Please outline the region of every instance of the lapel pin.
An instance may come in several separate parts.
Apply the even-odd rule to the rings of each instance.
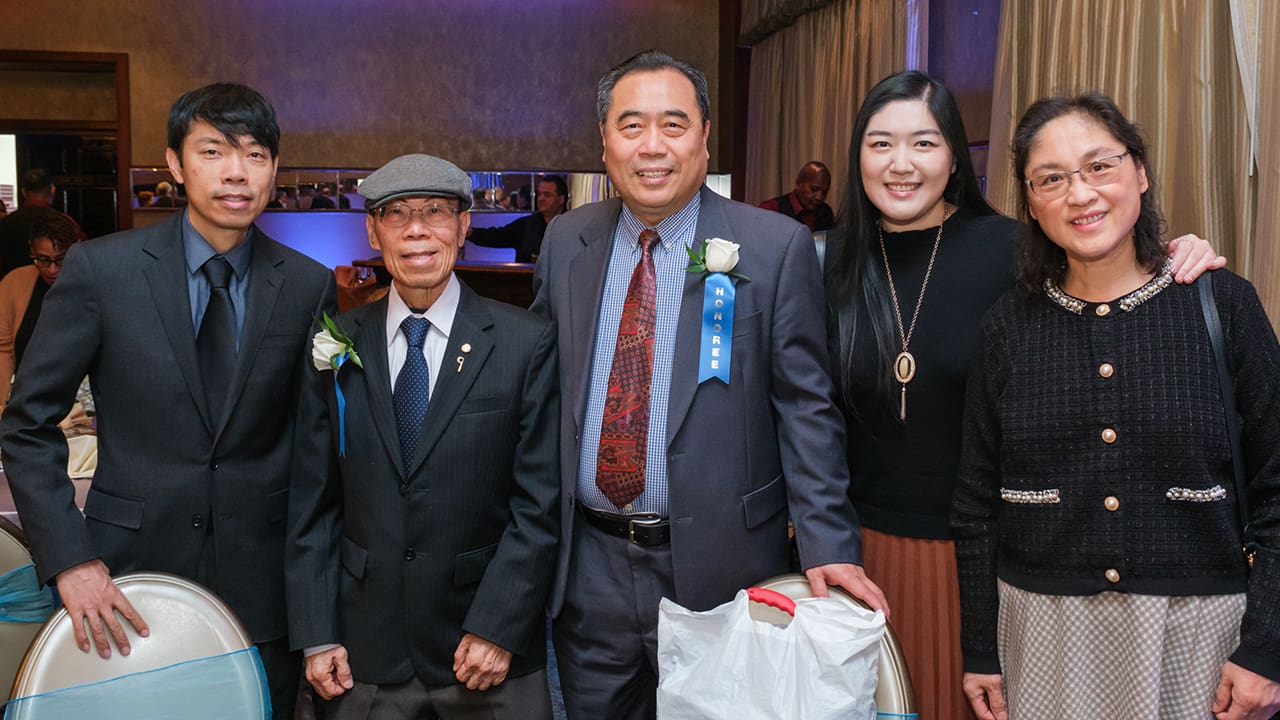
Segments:
[[[457,367],[456,373],[461,373],[465,359],[465,355],[471,351],[471,345],[468,343],[463,343],[460,348],[461,352],[465,354],[463,355],[456,357]]]

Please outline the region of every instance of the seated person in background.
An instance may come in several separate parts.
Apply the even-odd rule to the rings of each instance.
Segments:
[[[541,177],[537,184],[536,206],[538,211],[500,227],[492,228],[472,228],[467,239],[478,245],[489,247],[511,247],[516,249],[516,262],[532,262],[539,251],[547,225],[558,215],[566,211],[568,196],[567,185],[563,177],[556,175],[549,175]]]
[[[834,214],[826,199],[831,187],[831,174],[827,167],[819,161],[810,161],[803,166],[797,176],[794,189],[787,194],[761,202],[759,208],[782,213],[806,225],[813,232],[829,230],[834,226]]]
[[[57,190],[51,174],[43,169],[31,169],[22,174],[20,181],[21,207],[0,221],[0,278],[15,268],[31,264],[28,242],[31,236],[31,228],[37,218],[42,216],[42,209],[52,208],[57,196]],[[88,238],[75,220],[64,214],[75,227],[77,240],[82,241]]]
[[[151,206],[158,207],[177,207],[181,204],[178,200],[173,185],[166,181],[162,181],[156,184],[155,198]]]
[[[313,209],[335,209],[336,206],[331,196],[333,191],[327,185],[320,188],[319,193],[314,196],[310,208]]]
[[[8,402],[12,380],[21,360],[41,310],[45,294],[57,278],[69,247],[76,242],[76,230],[70,219],[52,208],[37,208],[36,218],[33,223],[29,243],[32,264],[15,269],[0,281],[0,408]]]
[[[266,205],[266,209],[283,209],[287,207],[288,196],[286,191],[277,189],[275,198]]]

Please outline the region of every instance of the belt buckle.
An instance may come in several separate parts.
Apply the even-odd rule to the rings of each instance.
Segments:
[[[634,544],[639,544],[636,539],[635,534],[637,525],[642,528],[659,526],[664,521],[659,516],[652,518],[637,519],[631,518],[628,519],[628,527],[629,541]]]

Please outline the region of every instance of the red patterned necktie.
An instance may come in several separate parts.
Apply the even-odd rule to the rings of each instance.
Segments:
[[[618,332],[604,407],[596,477],[596,485],[615,506],[622,508],[644,492],[656,309],[656,273],[652,254],[660,238],[655,230],[646,229],[639,236],[642,255],[630,279]]]

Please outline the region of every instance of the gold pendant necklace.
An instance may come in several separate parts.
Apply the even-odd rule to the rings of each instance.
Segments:
[[[881,225],[877,223],[878,235],[897,326],[902,342],[902,350],[894,359],[892,367],[895,379],[900,383],[900,420],[905,422],[907,417],[906,398],[907,385],[915,376],[917,369],[916,359],[909,350],[909,344],[917,322],[927,287],[934,265],[939,247],[945,221],[949,215],[949,207],[944,204],[943,218],[938,227],[930,258],[911,320],[911,324],[904,329],[903,320],[883,237],[883,231]]]

